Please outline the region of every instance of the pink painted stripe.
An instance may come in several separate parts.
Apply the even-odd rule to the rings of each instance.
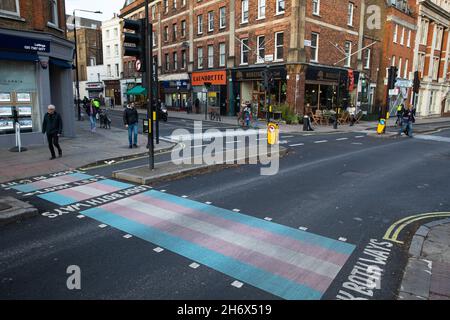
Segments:
[[[164,232],[227,256],[280,276],[300,284],[304,284],[311,288],[324,293],[334,279],[326,277],[271,257],[210,236],[186,227],[183,227],[168,221],[142,213],[134,209],[120,205],[117,202],[104,205],[100,207],[112,213],[122,217],[160,230]]]
[[[294,251],[341,266],[347,261],[348,257],[347,255],[316,245],[275,234],[260,228],[256,228],[239,222],[229,220],[208,214],[208,213],[186,207],[153,197],[147,194],[139,194],[130,198],[174,212],[188,216],[206,222],[213,224],[221,228],[240,234],[244,234],[251,237]]]
[[[89,184],[82,186],[84,187],[88,187],[104,191],[104,193],[109,193],[114,192],[119,190],[119,188],[110,185],[99,183],[101,182],[97,182]]]
[[[68,183],[68,182],[72,182],[80,180],[81,179],[71,175],[63,175],[65,176],[56,177],[58,178]]]
[[[68,188],[70,189],[66,189],[58,191],[57,190],[57,194],[64,196],[69,197],[75,200],[80,201],[90,198],[91,196],[76,190],[73,189],[75,188]]]
[[[50,182],[43,180],[45,181],[39,181],[31,183],[30,186],[32,186],[34,188],[40,189],[54,186],[54,184]]]

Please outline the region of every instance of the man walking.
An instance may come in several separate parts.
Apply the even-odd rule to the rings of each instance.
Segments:
[[[411,138],[413,137],[413,135],[412,124],[415,123],[415,109],[414,111],[411,105],[410,106],[405,108],[402,113],[402,125],[399,134],[400,136],[403,132]]]
[[[98,110],[95,106],[94,104],[95,100],[91,100],[91,101],[87,103],[86,112],[89,117],[90,121],[91,132],[94,133],[96,132],[96,123]]]
[[[124,111],[124,113],[123,117],[125,126],[128,130],[129,146],[130,150],[133,146],[136,148],[138,147],[137,143],[138,131],[138,117],[139,119],[138,113],[135,107],[134,103],[130,103]],[[134,137],[134,145],[133,142],[133,135]]]
[[[50,161],[56,158],[54,146],[58,149],[59,157],[62,158],[62,150],[59,144],[59,138],[62,133],[63,123],[60,115],[54,110],[56,109],[54,105],[49,105],[47,114],[44,117],[42,128],[42,133],[47,135],[47,139],[52,158],[51,156]]]

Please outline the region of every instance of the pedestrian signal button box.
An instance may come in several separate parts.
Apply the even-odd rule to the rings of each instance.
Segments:
[[[377,129],[377,133],[379,134],[383,134],[385,132],[386,124],[386,119],[380,119],[379,122]]]
[[[277,124],[273,123],[269,123],[268,125],[267,138],[268,144],[273,145],[277,144],[279,139],[279,127]]]

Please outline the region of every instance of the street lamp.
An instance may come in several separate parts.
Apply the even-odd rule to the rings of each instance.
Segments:
[[[81,9],[75,9],[73,10],[74,24],[74,29],[75,49],[75,56],[76,62],[75,60],[76,66],[76,83],[77,97],[76,102],[77,100],[78,117],[78,121],[81,121],[81,113],[80,103],[79,82],[78,61],[77,40],[77,36],[76,29],[77,31],[76,20],[76,11],[86,12],[90,13],[101,14],[103,13],[100,11],[93,11]]]

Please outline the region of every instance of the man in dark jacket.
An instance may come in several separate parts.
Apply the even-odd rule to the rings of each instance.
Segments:
[[[58,149],[59,157],[62,157],[62,150],[59,144],[59,137],[62,133],[63,125],[61,117],[55,110],[55,105],[48,105],[48,113],[44,117],[42,128],[42,133],[47,135],[48,144],[52,157],[49,159],[52,160],[56,158],[54,146]]]
[[[139,118],[138,113],[135,107],[134,103],[130,103],[124,111],[123,119],[124,121],[125,126],[128,130],[129,146],[130,150],[133,146],[136,148],[138,147],[137,143],[138,131],[138,122]],[[134,145],[133,142],[133,134],[134,136]]]

